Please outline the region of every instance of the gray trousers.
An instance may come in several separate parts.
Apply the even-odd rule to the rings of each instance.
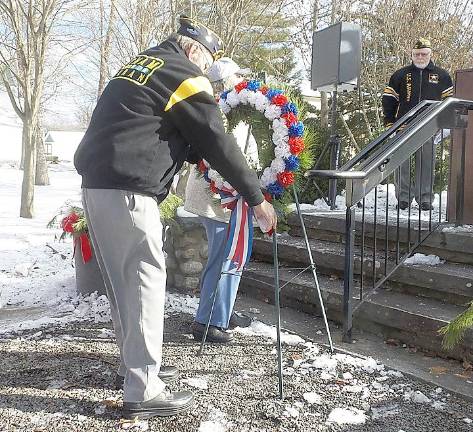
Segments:
[[[125,377],[124,388],[124,402],[139,402],[152,399],[164,390],[165,385],[158,377],[162,356],[162,344],[166,279],[165,262],[162,247],[162,227],[157,203],[153,198],[128,191],[108,189],[83,189],[83,204],[93,248],[106,285],[117,342],[120,352],[120,365],[118,373]]]
[[[424,202],[428,203],[432,203],[434,198],[432,191],[432,186],[433,182],[432,175],[435,170],[435,158],[433,158],[433,150],[432,141],[428,140],[415,154],[415,181],[411,181],[411,192],[409,201],[409,180],[411,175],[410,168],[410,162],[407,161],[401,165],[400,174],[396,169],[395,176],[395,184],[398,201],[410,202],[414,197],[419,205]],[[421,157],[422,159],[422,168],[421,165]]]

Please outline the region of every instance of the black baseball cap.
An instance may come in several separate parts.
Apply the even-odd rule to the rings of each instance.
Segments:
[[[215,60],[217,60],[224,55],[224,49],[223,42],[217,34],[202,24],[182,14],[179,18],[180,27],[176,32],[181,35],[186,36],[195,40],[209,50]]]

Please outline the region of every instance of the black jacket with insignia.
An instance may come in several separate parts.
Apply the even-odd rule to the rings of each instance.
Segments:
[[[82,188],[122,189],[154,196],[161,202],[166,196],[173,178],[187,158],[195,159],[195,153],[206,159],[246,200],[251,207],[264,201],[256,173],[249,168],[233,137],[225,133],[220,112],[215,101],[210,83],[202,74],[201,70],[188,59],[173,37],[161,44],[142,53],[121,68],[104,89],[91,118],[90,124],[74,156],[74,163],[78,173],[82,175]]]
[[[382,101],[385,125],[390,126],[398,119],[409,111],[423,100],[442,100],[447,97],[452,96],[453,92],[452,79],[446,70],[436,66],[431,61],[425,69],[418,68],[413,64],[398,70],[392,75],[387,86],[384,91]]]

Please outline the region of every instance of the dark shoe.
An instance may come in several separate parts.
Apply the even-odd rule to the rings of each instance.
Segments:
[[[127,419],[134,419],[143,420],[158,416],[161,417],[176,415],[189,409],[193,403],[193,394],[189,391],[182,391],[176,392],[164,391],[151,400],[143,402],[123,402],[123,417]]]
[[[229,325],[229,329],[233,329],[237,327],[245,328],[251,326],[252,320],[251,318],[245,315],[233,312],[230,318]]]
[[[228,343],[233,339],[233,335],[220,328],[210,325],[207,334],[206,341],[210,342],[219,343]],[[202,341],[205,330],[206,325],[199,323],[194,321],[191,325],[191,330],[195,340]]]
[[[397,208],[399,208],[401,210],[405,210],[409,207],[409,203],[405,201],[400,201],[396,207]]]
[[[428,211],[433,210],[433,207],[431,203],[427,202],[422,202],[421,205],[421,210],[424,211]]]
[[[173,366],[161,366],[158,376],[163,382],[167,384],[175,380],[179,376],[179,372],[177,368]],[[115,380],[115,390],[122,390],[124,382],[124,377],[116,373]]]

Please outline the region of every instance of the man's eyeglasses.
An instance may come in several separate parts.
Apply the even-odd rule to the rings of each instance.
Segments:
[[[416,57],[427,57],[431,54],[429,53],[413,53],[413,56]]]

